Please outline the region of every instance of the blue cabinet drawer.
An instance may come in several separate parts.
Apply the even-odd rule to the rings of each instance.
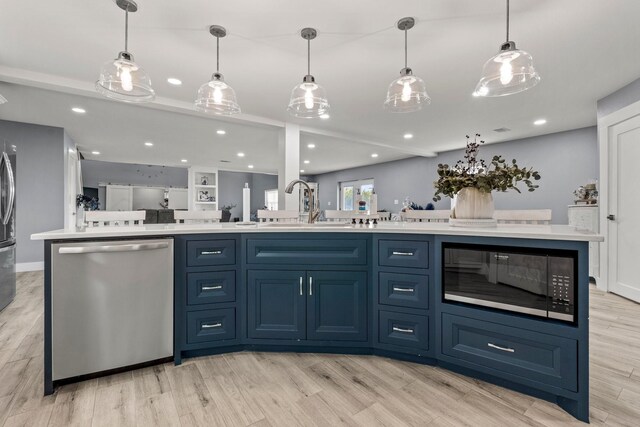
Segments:
[[[212,341],[227,340],[231,340],[236,338],[236,319],[235,308],[197,311],[187,312],[187,343],[192,344]]]
[[[572,391],[577,391],[577,344],[576,340],[525,330],[470,318],[442,313],[442,351],[446,355],[487,367],[497,371],[510,374]]]
[[[232,265],[236,263],[236,241],[231,239],[227,240],[193,240],[187,242],[187,263],[188,267],[205,266]]]
[[[247,263],[252,264],[281,264],[304,265],[367,265],[367,240],[363,239],[336,239],[247,239]]]
[[[425,269],[429,268],[429,243],[425,241],[395,240],[379,240],[378,264],[382,266],[419,268]]]
[[[428,329],[429,321],[428,317],[413,314],[390,312],[381,310],[378,314],[379,338],[379,342],[396,346],[416,348],[425,350],[429,350],[429,333]]]
[[[222,271],[195,273],[187,273],[187,304],[192,305],[218,303],[227,302],[234,302],[236,299],[236,271]]]
[[[424,309],[428,309],[428,276],[412,274],[380,272],[378,284],[379,294],[379,304],[386,305]]]

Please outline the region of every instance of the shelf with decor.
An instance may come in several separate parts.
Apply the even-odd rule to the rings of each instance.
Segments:
[[[189,168],[189,210],[217,210],[218,206],[218,169],[216,168],[197,166],[193,166]]]

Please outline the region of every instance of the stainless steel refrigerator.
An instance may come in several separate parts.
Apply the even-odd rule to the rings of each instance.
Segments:
[[[14,299],[16,290],[16,270],[15,266],[16,246],[15,212],[16,190],[15,182],[16,164],[16,146],[5,144],[0,160],[0,310],[4,309]]]

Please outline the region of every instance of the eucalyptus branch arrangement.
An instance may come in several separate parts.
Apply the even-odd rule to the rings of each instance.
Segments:
[[[453,198],[461,189],[471,187],[485,193],[490,193],[494,190],[504,192],[512,189],[520,193],[520,189],[516,186],[521,183],[525,184],[529,192],[535,191],[539,186],[534,184],[532,180],[540,180],[539,172],[530,167],[519,167],[515,158],[509,163],[499,155],[494,156],[488,166],[483,160],[478,158],[479,146],[485,142],[479,139],[480,134],[475,134],[473,141],[468,135],[464,159],[457,162],[453,167],[446,164],[438,164],[438,180],[433,183],[436,190],[433,201],[440,201],[443,195]]]

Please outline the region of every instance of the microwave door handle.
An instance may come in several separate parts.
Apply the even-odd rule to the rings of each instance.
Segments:
[[[5,214],[2,220],[3,224],[6,225],[8,224],[11,218],[13,211],[13,206],[15,198],[15,183],[12,170],[11,163],[8,156],[5,151],[2,156],[2,160],[0,162],[0,169],[2,169],[2,164],[4,164],[7,175],[9,187],[9,193],[8,206],[5,207]]]

